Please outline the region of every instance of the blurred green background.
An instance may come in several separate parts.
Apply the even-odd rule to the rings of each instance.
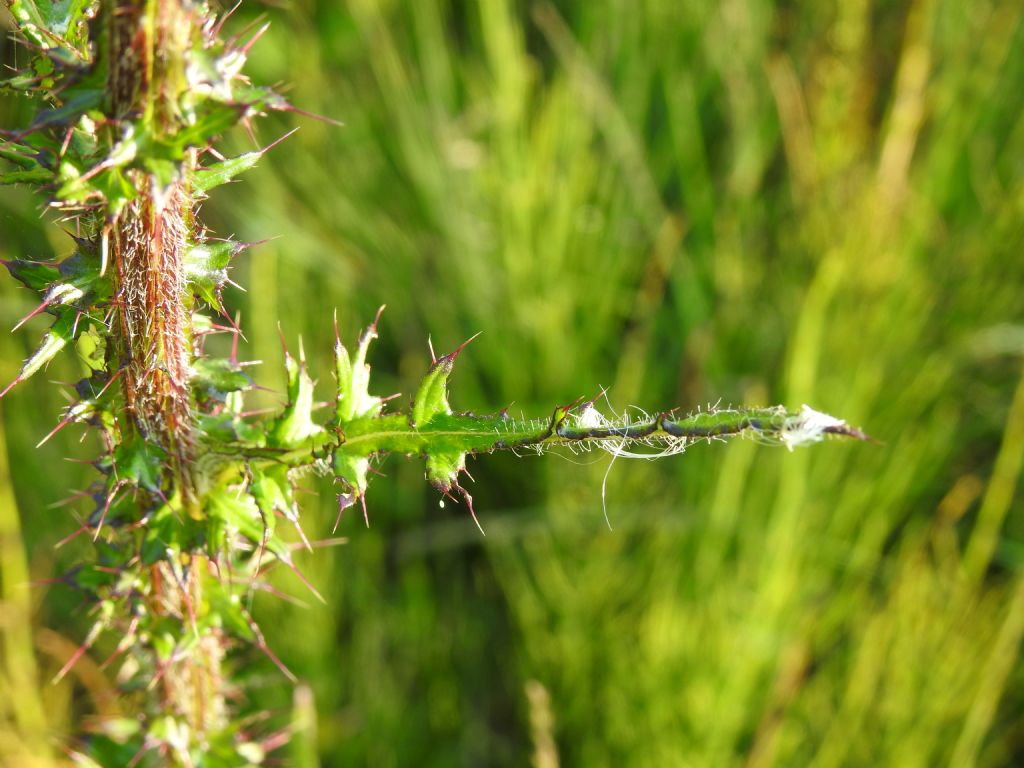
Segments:
[[[329,601],[323,607],[288,573],[277,586],[307,606],[264,595],[255,604],[270,644],[304,683],[295,695],[265,659],[243,658],[241,698],[301,727],[282,764],[404,766],[1006,766],[1024,763],[1024,498],[1018,486],[1024,449],[1024,7],[1019,0],[593,1],[300,0],[238,11],[235,29],[263,11],[273,23],[248,68],[255,82],[286,83],[294,105],[345,122],[343,129],[287,114],[257,124],[261,142],[302,127],[238,184],[219,190],[201,213],[216,233],[253,241],[276,237],[244,254],[232,276],[248,293],[232,292],[262,384],[282,390],[278,322],[292,345],[300,334],[328,398],[332,311],[349,341],[387,303],[372,358],[377,393],[409,392],[429,364],[428,336],[440,352],[482,331],[459,361],[451,393],[455,408],[540,413],[605,386],[616,409],[715,403],[813,405],[864,427],[881,445],[832,443],[793,454],[747,442],[696,446],[674,460],[616,463],[607,480],[608,531],[600,504],[607,457],[484,457],[471,462],[472,492],[487,535],[481,538],[461,505],[439,506],[418,460],[387,459],[369,491],[370,529],[350,510],[338,530],[348,543],[301,556],[300,567]],[[97,447],[72,427],[37,451],[65,402],[61,388],[33,380],[0,403],[0,764],[45,766],[82,713],[118,708],[98,651],[59,686],[48,681],[84,635],[88,617],[74,592],[44,583],[89,550],[54,544],[75,529],[74,506],[51,507],[89,479],[91,469],[62,459],[92,457]],[[23,190],[0,190],[0,257],[65,255],[72,246]],[[328,538],[337,511],[331,486],[309,480],[304,530]],[[0,336],[0,379],[10,380],[43,326]],[[0,326],[10,327],[32,307],[32,296],[8,279],[0,280]],[[70,382],[80,375],[70,354],[47,377]],[[25,107],[3,101],[4,126],[27,119]],[[252,145],[236,135],[223,151]]]

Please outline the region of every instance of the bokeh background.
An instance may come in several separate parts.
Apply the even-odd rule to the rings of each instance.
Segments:
[[[301,126],[254,171],[204,204],[202,215],[215,232],[261,243],[238,260],[227,305],[239,311],[261,384],[282,390],[278,324],[293,345],[299,335],[329,397],[332,311],[349,340],[387,303],[372,356],[376,393],[410,392],[429,364],[428,336],[441,352],[482,331],[459,361],[451,397],[456,408],[538,414],[605,386],[614,408],[806,402],[864,427],[880,445],[833,443],[793,453],[745,442],[699,446],[663,462],[617,462],[607,478],[608,531],[600,504],[608,457],[483,457],[470,463],[483,538],[460,505],[439,506],[417,459],[389,458],[369,489],[370,529],[351,513],[338,529],[347,542],[300,557],[300,567],[328,600],[321,606],[287,573],[277,587],[300,603],[261,594],[255,606],[271,645],[304,684],[295,694],[264,658],[240,657],[241,699],[299,730],[280,763],[297,766],[1006,766],[1024,763],[1024,501],[1018,487],[1024,449],[1024,6],[1016,0],[803,0],[297,1],[267,6],[247,2],[234,17],[237,30],[262,12],[273,24],[250,58],[254,81],[287,84],[294,105],[345,122],[343,129],[295,115],[275,115],[256,126],[263,143]],[[60,686],[48,682],[83,637],[89,617],[75,592],[45,582],[89,552],[84,545],[54,546],[75,529],[74,506],[52,506],[88,481],[93,444],[72,427],[36,450],[66,401],[61,387],[33,380],[0,403],[0,763],[45,766],[83,714],[118,709],[102,654],[86,657]],[[72,245],[22,190],[0,189],[0,257],[52,258]],[[303,527],[313,537],[328,538],[337,511],[331,486],[310,480]],[[11,380],[43,325],[0,336],[0,379]],[[9,328],[33,306],[31,294],[0,279],[0,326]],[[69,354],[45,378],[72,382],[80,374]],[[27,118],[25,106],[0,102],[5,127]],[[222,151],[252,148],[239,134]]]

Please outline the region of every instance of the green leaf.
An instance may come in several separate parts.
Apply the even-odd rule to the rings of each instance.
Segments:
[[[99,566],[95,564],[87,564],[76,568],[67,576],[67,580],[82,589],[93,591],[112,585],[118,579],[117,574],[112,572],[110,568]]]
[[[473,520],[481,534],[485,534],[473,507],[471,495],[458,483],[458,474],[465,470],[466,452],[434,452],[427,455],[426,470],[428,479],[435,488],[446,495],[450,495],[453,490],[458,493],[469,510]]]
[[[58,267],[61,277],[66,281],[71,282],[84,288],[94,283],[100,279],[100,267],[98,255],[90,245],[80,244],[79,250],[59,263]]]
[[[192,192],[197,195],[203,195],[213,188],[231,181],[234,177],[254,167],[263,154],[261,151],[247,153],[227,159],[195,171],[192,178]]]
[[[370,366],[365,362],[369,346],[373,339],[377,338],[377,322],[384,307],[380,307],[376,320],[360,335],[354,359],[350,358],[348,351],[341,342],[336,328],[335,356],[336,360],[336,376],[338,390],[336,404],[336,419],[339,424],[344,424],[355,418],[375,417],[381,413],[382,399],[369,394]]]
[[[179,643],[179,638],[175,636],[181,631],[181,625],[169,617],[164,616],[156,619],[149,628],[149,633],[154,650],[158,659],[165,662],[172,657],[176,651],[180,653],[183,649]]]
[[[57,193],[58,197],[67,202],[80,203],[92,198],[99,197],[106,201],[108,214],[112,216],[118,214],[126,205],[137,197],[138,192],[135,186],[124,175],[120,167],[107,168],[87,178],[74,166],[69,162],[63,162],[60,167],[60,175],[64,182]]]
[[[233,361],[223,358],[197,358],[192,365],[192,378],[193,386],[202,390],[207,397],[223,401],[227,393],[248,390],[252,385],[252,379]]]
[[[35,184],[35,185],[48,183],[53,180],[53,173],[43,168],[36,168],[38,169],[14,171],[4,173],[0,173],[0,185],[29,184]]]
[[[117,740],[103,735],[95,735],[88,739],[87,746],[88,754],[73,752],[70,756],[76,768],[117,768],[123,766],[131,765],[134,761],[138,764],[138,755],[143,749],[144,738],[138,737],[121,743]]]
[[[19,30],[30,40],[46,50],[58,45],[63,45],[80,50],[88,38],[84,28],[87,21],[87,12],[92,4],[91,0],[43,0],[38,3],[34,0],[13,0],[10,4],[11,11],[19,22]]]
[[[185,149],[193,147],[207,147],[215,137],[219,136],[238,123],[247,110],[246,105],[211,101],[206,101],[194,122],[175,134],[172,145],[175,156],[179,157],[183,155]]]
[[[232,88],[232,97],[236,103],[244,106],[248,112],[258,112],[264,110],[285,110],[289,108],[288,101],[271,89],[262,86],[240,85],[237,81]]]
[[[299,360],[296,360],[286,353],[285,364],[288,377],[288,402],[282,414],[273,421],[271,428],[271,445],[278,447],[295,448],[303,445],[313,436],[324,431],[322,427],[313,421],[312,414],[314,403],[314,383],[308,374],[303,348],[300,340]]]
[[[459,472],[465,470],[466,453],[461,452],[428,453],[426,461],[426,472],[428,481],[437,489],[446,493],[456,486]]]
[[[98,193],[106,199],[109,210],[119,211],[127,202],[136,197],[137,189],[123,175],[122,169],[130,167],[140,152],[140,146],[144,146],[146,136],[129,123],[125,128],[123,138],[114,145],[104,159],[84,173],[79,167],[68,159],[61,163],[60,175],[64,182],[56,194],[62,199],[73,202],[81,202]]]
[[[332,460],[332,469],[335,476],[343,481],[348,491],[354,494],[356,498],[365,494],[368,483],[367,477],[371,460],[365,456],[359,456],[351,455],[342,451],[335,451]]]
[[[135,485],[153,492],[161,491],[162,469],[167,463],[167,455],[159,446],[142,438],[137,438],[129,442],[123,443],[116,448],[113,455],[113,463],[117,479],[122,480],[129,479]]]
[[[249,489],[268,525],[272,527],[275,513],[282,513],[291,519],[295,518],[297,512],[291,485],[287,476],[287,468],[282,466],[272,466],[262,469],[254,469],[252,482]]]
[[[254,167],[261,157],[272,148],[292,135],[298,129],[295,128],[259,151],[246,153],[226,159],[194,171],[192,177],[192,191],[197,196],[202,196],[217,186],[224,184],[230,181],[236,176]]]
[[[50,263],[40,262],[18,259],[2,262],[12,276],[33,290],[41,291],[61,277],[58,267]]]
[[[0,394],[0,398],[15,385],[26,380],[43,368],[69,343],[73,340],[78,330],[77,325],[77,311],[62,311],[48,331],[44,334],[43,339],[36,351],[25,361],[16,379]]]
[[[173,510],[170,505],[163,505],[146,519],[142,541],[140,555],[144,565],[152,565],[168,558],[168,552],[175,554],[180,551],[183,544],[182,527],[176,518]]]
[[[207,494],[205,508],[210,520],[216,527],[209,543],[218,548],[223,542],[219,529],[224,528],[236,531],[255,545],[260,546],[265,542],[267,550],[284,560],[288,560],[287,548],[266,523],[254,498],[247,493],[224,487],[217,487]]]
[[[245,610],[241,600],[230,591],[230,582],[223,582],[218,579],[212,578],[206,580],[203,585],[206,598],[209,603],[209,615],[213,622],[227,630],[233,636],[252,642],[257,639],[252,627],[253,623],[251,618]]]
[[[86,86],[84,81],[73,89],[68,89],[62,94],[64,101],[59,107],[46,109],[37,114],[29,129],[36,131],[42,128],[57,125],[64,125],[75,122],[85,113],[100,107],[103,102],[105,91],[101,84],[93,88],[91,83]]]
[[[42,303],[29,315],[20,322],[16,328],[28,319],[44,309],[51,312],[57,307],[72,307],[83,312],[89,311],[95,303],[108,299],[112,285],[109,279],[104,279],[100,276],[98,265],[93,258],[89,264],[89,259],[77,254],[59,265],[60,275],[71,275],[70,279],[63,281],[55,281],[45,290]]]
[[[245,244],[229,241],[222,242],[205,242],[194,245],[188,249],[185,258],[185,271],[190,286],[196,296],[214,307],[220,307],[219,291],[227,280],[227,266],[232,258],[245,248]]]
[[[165,189],[175,183],[180,179],[181,170],[179,161],[164,158],[144,156],[141,161],[143,168],[151,174],[156,180],[161,188]]]
[[[22,147],[12,142],[8,142],[5,146],[0,146],[0,158],[12,163],[26,170],[30,170],[39,167],[39,162],[30,154],[25,153],[32,153],[28,148]]]
[[[452,372],[455,360],[468,343],[476,336],[469,339],[452,352],[434,361],[431,367],[421,383],[414,398],[411,416],[413,426],[421,426],[426,424],[437,415],[450,415],[452,410],[448,402],[447,393],[448,380]]]
[[[228,444],[234,449],[241,443],[241,450],[264,447],[266,442],[264,425],[257,423],[251,423],[226,407],[216,415],[201,414],[198,418],[197,428],[199,432],[209,440],[217,443]],[[232,396],[230,393],[224,402],[228,402]]]
[[[447,397],[447,382],[453,368],[453,361],[446,356],[438,360],[433,364],[421,383],[414,398],[411,416],[413,426],[426,425],[437,415],[448,415],[452,413]]]

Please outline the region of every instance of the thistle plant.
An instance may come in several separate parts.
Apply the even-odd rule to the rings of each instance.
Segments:
[[[35,314],[53,318],[38,347],[2,394],[41,371],[65,348],[77,349],[86,373],[75,386],[77,397],[54,430],[75,422],[98,433],[103,450],[94,461],[96,479],[84,493],[83,523],[71,536],[89,537],[95,554],[63,579],[87,596],[93,624],[61,675],[106,636],[130,717],[101,724],[76,747],[75,758],[84,765],[258,766],[288,735],[263,731],[236,711],[230,669],[254,647],[278,663],[245,605],[274,562],[295,569],[282,519],[309,545],[300,525],[295,485],[310,471],[335,478],[339,513],[356,504],[369,525],[366,498],[373,463],[390,452],[423,458],[427,480],[442,494],[462,500],[483,533],[462,480],[468,456],[496,451],[605,450],[615,458],[679,454],[692,443],[744,436],[793,448],[833,435],[862,439],[866,436],[842,421],[809,408],[712,408],[687,414],[672,409],[616,415],[595,398],[558,406],[542,418],[457,413],[449,404],[449,380],[462,347],[434,359],[406,410],[394,409],[371,390],[368,356],[380,314],[349,350],[336,332],[333,407],[321,415],[301,345],[294,356],[286,350],[287,403],[275,414],[249,413],[245,403],[255,384],[237,354],[239,332],[221,301],[229,265],[247,244],[213,237],[196,218],[197,206],[211,190],[255,165],[266,148],[227,158],[214,149],[218,137],[268,111],[295,109],[271,89],[250,85],[241,70],[260,31],[224,36],[225,17],[192,0],[8,0],[31,63],[2,83],[4,89],[37,99],[39,110],[29,126],[3,133],[1,183],[34,185],[60,219],[73,243],[73,254],[57,261],[18,259],[4,263],[11,275],[41,297]],[[214,333],[233,334],[235,342],[226,358],[205,353],[205,340]]]

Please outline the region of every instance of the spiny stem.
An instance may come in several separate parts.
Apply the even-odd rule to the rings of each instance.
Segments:
[[[192,428],[190,378],[191,344],[191,302],[186,301],[184,258],[187,228],[186,215],[191,206],[187,196],[178,184],[159,194],[153,194],[154,180],[141,174],[140,182],[150,187],[140,198],[127,206],[118,219],[112,254],[115,271],[115,300],[119,308],[113,349],[123,355],[123,389],[128,409],[143,436],[160,444],[174,461],[174,480],[187,496],[191,496],[188,467],[192,459]]]
[[[470,453],[487,453],[499,450],[534,449],[539,451],[560,446],[598,447],[618,455],[632,446],[671,447],[675,453],[690,443],[740,436],[792,448],[815,442],[827,435],[869,440],[866,434],[842,421],[805,406],[796,412],[780,407],[732,409],[710,409],[679,417],[672,411],[630,420],[623,418],[608,420],[589,402],[579,406],[560,406],[549,419],[513,419],[506,415],[478,416],[463,414],[437,415],[426,425],[415,426],[408,415],[399,413],[352,420],[336,432],[320,432],[310,437],[300,448],[280,449],[237,446],[236,453],[293,466],[308,464],[315,453],[331,452],[358,458],[380,453],[429,454],[436,451],[458,450]]]
[[[191,197],[185,180],[195,165],[195,152],[187,152],[171,179],[162,179],[142,168],[125,172],[137,190],[137,197],[109,215],[103,226],[109,240],[109,259],[113,269],[113,301],[118,313],[111,332],[109,368],[123,371],[121,383],[128,419],[122,419],[122,440],[135,436],[159,446],[168,460],[157,488],[176,488],[189,515],[202,516],[190,471],[194,460],[191,378],[192,342],[192,302],[184,270],[187,243],[194,239]],[[104,8],[110,27],[108,91],[114,118],[141,114],[142,127],[154,138],[173,135],[181,126],[177,99],[186,82],[185,63],[195,17],[188,0],[105,0]],[[223,726],[225,706],[219,669],[223,638],[215,627],[206,636],[198,640],[192,652],[165,662],[162,710],[183,716],[196,740]],[[204,558],[191,563],[184,584],[175,579],[167,562],[152,566],[153,614],[183,621],[203,605],[201,590]]]

